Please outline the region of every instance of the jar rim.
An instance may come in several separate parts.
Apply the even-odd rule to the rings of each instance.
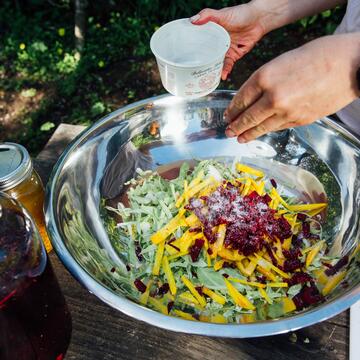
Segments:
[[[31,173],[33,169],[33,165],[29,154],[27,150],[22,145],[14,143],[9,142],[0,143],[0,191],[4,191],[12,189],[26,179]]]

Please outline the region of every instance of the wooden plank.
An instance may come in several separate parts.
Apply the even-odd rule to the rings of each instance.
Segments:
[[[35,169],[36,169],[42,179],[44,183],[46,183],[51,173],[53,167],[68,144],[82,131],[87,127],[77,125],[73,125],[61,123],[58,127],[42,151],[38,155],[34,162]]]
[[[313,360],[336,359],[344,360],[348,358],[348,313],[345,312],[325,322],[300,330],[296,332],[296,342],[294,335],[288,334],[268,337],[248,339],[227,339],[206,337],[176,333],[164,330],[133,319],[106,305],[85,289],[66,271],[53,251],[50,255],[54,268],[72,314],[73,322],[73,335],[66,359],[76,360],[149,359],[234,359],[246,360],[251,359],[302,360],[309,359]],[[62,124],[56,131],[36,161],[37,168],[45,181],[52,167],[64,148],[83,128]]]
[[[297,331],[297,340],[293,342],[293,335],[289,334],[251,339],[226,339],[206,337],[195,335],[180,334],[157,328],[131,318],[107,306],[83,288],[63,268],[56,256],[52,253],[51,258],[56,273],[61,284],[73,317],[73,335],[66,359],[88,360],[93,359],[168,359],[172,357],[179,359],[264,359],[268,360],[270,356],[275,359],[313,360],[334,359],[347,360],[348,329],[344,327],[335,325],[325,322]]]

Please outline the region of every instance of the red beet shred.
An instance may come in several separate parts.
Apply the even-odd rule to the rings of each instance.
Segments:
[[[271,199],[268,194],[261,196],[255,191],[243,197],[240,193],[240,189],[227,181],[224,185],[220,186],[211,194],[201,199],[193,198],[190,199],[186,209],[194,212],[202,224],[204,234],[210,243],[214,243],[216,238],[212,231],[213,227],[217,226],[221,224],[226,224],[226,234],[224,243],[225,247],[237,250],[246,256],[256,253],[264,246],[264,235],[272,239],[276,237],[282,241],[292,235],[291,227],[287,220],[282,216],[276,217],[276,211],[269,207],[269,203]]]

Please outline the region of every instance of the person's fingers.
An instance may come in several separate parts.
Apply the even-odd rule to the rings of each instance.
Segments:
[[[226,135],[230,137],[238,136],[242,134],[248,130],[259,126],[259,130],[263,130],[261,123],[268,118],[274,114],[274,110],[271,106],[267,96],[263,95],[255,102],[244,111],[234,120],[229,124],[226,130]]]
[[[230,123],[235,120],[238,116],[257,100],[262,96],[262,90],[253,76],[251,76],[242,86],[237,93],[233,98],[224,114],[226,122]]]
[[[231,72],[235,62],[242,58],[248,51],[245,47],[240,47],[236,45],[232,44],[228,51],[227,51],[223,67],[222,75],[222,79],[225,80],[230,72]]]
[[[228,75],[229,75],[232,70],[232,69],[234,65],[235,61],[233,58],[226,56],[223,67],[222,72],[222,76],[221,74],[222,80],[226,80]]]
[[[295,126],[290,123],[285,119],[275,114],[271,116],[265,120],[263,122],[239,135],[237,139],[239,143],[243,143],[248,142],[257,138],[270,132],[277,131],[289,128]]]
[[[203,9],[197,14],[191,17],[190,20],[193,24],[197,25],[201,25],[211,21],[218,23],[219,23],[219,14],[218,16],[219,10],[209,9]]]

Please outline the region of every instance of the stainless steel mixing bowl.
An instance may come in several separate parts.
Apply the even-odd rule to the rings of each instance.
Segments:
[[[220,158],[227,160],[237,157],[247,164],[252,164],[264,170],[282,184],[285,190],[311,201],[328,199],[329,206],[324,233],[332,253],[346,255],[359,244],[360,186],[360,141],[335,122],[327,118],[318,121],[312,125],[270,134],[248,144],[238,144],[235,139],[228,139],[224,135],[223,112],[234,93],[226,91],[218,91],[204,98],[188,101],[167,95],[138,102],[110,114],[86,130],[69,145],[54,168],[47,190],[46,206],[46,220],[49,234],[56,252],[66,267],[87,289],[109,305],[135,318],[163,328],[183,332],[226,337],[254,337],[281,333],[307,326],[329,318],[341,312],[360,299],[360,287],[359,264],[354,262],[346,286],[339,286],[323,303],[294,315],[284,318],[247,324],[215,324],[192,321],[166,316],[138,304],[122,295],[125,286],[126,270],[123,257],[113,249],[101,217],[103,211],[103,200],[117,197],[122,192],[124,183],[135,175],[136,168],[151,169],[169,166],[187,159]],[[117,272],[110,272],[115,265]]]

